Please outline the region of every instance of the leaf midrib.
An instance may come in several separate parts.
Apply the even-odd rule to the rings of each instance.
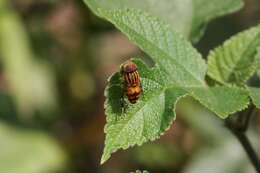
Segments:
[[[224,82],[230,82],[230,78],[234,73],[235,75],[236,69],[239,65],[242,60],[243,62],[243,58],[245,57],[248,58],[248,56],[245,56],[250,49],[251,49],[251,46],[257,39],[258,34],[260,37],[260,33],[257,33],[253,40],[249,42],[247,46],[244,50],[241,55],[238,59],[238,61],[236,61],[229,71],[230,71],[230,72],[227,77],[227,81],[225,81],[224,77],[223,80],[224,78]],[[242,82],[247,80],[248,79],[244,79]],[[238,82],[240,81],[237,81],[237,78],[236,81],[233,82]]]
[[[203,82],[199,79],[197,78],[180,63],[175,59],[170,56],[169,54],[164,51],[159,47],[158,47],[153,43],[144,37],[136,31],[130,27],[126,24],[121,22],[116,19],[115,19],[119,24],[123,25],[130,30],[136,34],[140,38],[145,42],[146,42],[152,46],[150,47],[153,47],[157,49],[162,54],[166,56],[164,57],[168,57],[168,59],[172,60],[183,69],[185,70],[182,70],[189,74],[189,76],[190,76],[201,84],[203,85]],[[135,42],[136,39],[133,40],[131,36],[127,33],[125,33],[128,37],[128,38],[136,43],[144,51],[149,54],[150,54],[149,51],[146,52],[143,47],[143,46],[138,44],[136,40]],[[120,26],[117,24],[112,20],[108,18],[106,19],[108,20],[116,26],[123,32]],[[160,65],[160,69],[167,73],[170,77],[172,77],[166,69],[164,69],[162,65]],[[169,28],[167,29],[169,29],[171,33],[175,33]],[[160,63],[156,61],[156,60],[152,58],[156,63],[160,64]],[[116,11],[120,11],[122,10],[118,10]],[[175,78],[172,79],[176,80]],[[110,13],[109,10],[108,13]],[[176,35],[178,34],[173,34]],[[106,16],[105,14],[104,16]],[[167,49],[169,49],[168,47]]]
[[[161,85],[162,86],[162,90],[159,91],[154,94],[146,101],[144,101],[142,106],[134,112],[130,113],[132,114],[127,114],[129,115],[129,119],[128,119],[120,130],[118,134],[115,136],[115,140],[112,141],[118,141],[118,137],[121,136],[121,132],[125,129],[131,120],[133,120],[133,117],[147,105],[150,101],[154,99],[154,97],[157,97],[164,93],[166,89],[160,83],[156,82],[157,83]],[[147,78],[143,78],[146,79],[150,80],[154,81],[154,80]],[[142,135],[143,133],[143,128],[142,130]]]
[[[120,132],[116,135],[115,139],[116,139],[118,140],[113,140],[115,141],[119,140],[117,138],[120,136],[122,131],[126,128],[129,123],[133,118],[139,111],[143,111],[141,110],[146,106],[148,102],[154,99],[154,97],[157,97],[165,93],[165,91],[169,88],[173,88],[177,86],[175,85],[167,85],[167,87],[158,82],[153,79],[147,78],[142,78],[145,79],[150,80],[160,85],[161,86],[161,90],[160,90],[151,96],[149,97],[148,101],[144,102],[144,104],[138,109],[134,112],[130,113],[132,114],[127,114],[129,115],[129,119],[125,122],[125,125],[121,128]]]

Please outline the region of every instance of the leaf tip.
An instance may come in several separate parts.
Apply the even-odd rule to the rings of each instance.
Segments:
[[[103,153],[100,161],[100,165],[103,165],[110,157],[110,155],[105,153]]]

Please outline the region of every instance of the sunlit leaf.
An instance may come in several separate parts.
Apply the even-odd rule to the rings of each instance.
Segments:
[[[167,86],[166,75],[157,68],[149,69],[140,61],[135,60],[135,62],[138,66],[139,72],[142,77],[142,82],[143,92],[141,97],[136,104],[131,104],[125,100],[122,100],[123,94],[122,84],[119,73],[114,74],[111,78],[106,90],[106,95],[107,99],[105,105],[107,120],[107,124],[105,128],[106,136],[104,152],[101,161],[102,164],[109,158],[111,154],[120,148],[126,149],[127,148],[134,145],[140,145],[147,141],[156,139],[167,130],[175,118],[174,105],[178,99],[186,94],[184,90],[178,87],[172,86]],[[122,109],[126,105],[126,110]]]
[[[257,49],[260,45],[260,25],[257,26],[250,29],[240,33],[234,36],[230,39],[226,41],[223,45],[217,48],[210,52],[208,59],[208,75],[213,79],[221,83],[226,84],[230,83],[242,85],[253,75],[256,69],[256,57]]]
[[[162,0],[158,1],[154,0],[142,0],[144,1],[136,0],[84,0],[85,3],[91,8],[93,12],[102,17],[102,15],[98,11],[99,8],[109,10],[115,10],[128,8],[139,9],[147,12],[157,17],[163,21],[169,24],[174,30],[178,31],[187,38],[189,38],[195,42],[199,40],[203,34],[207,23],[214,19],[236,11],[243,7],[243,0],[194,0]]]
[[[131,146],[140,145],[149,140],[153,140],[157,138],[169,128],[175,118],[174,108],[179,98],[189,94],[199,101],[210,110],[214,112],[221,118],[226,118],[229,114],[242,109],[246,107],[248,100],[248,93],[243,89],[228,87],[224,87],[208,88],[204,82],[206,70],[206,65],[201,56],[192,46],[189,42],[176,33],[167,25],[155,18],[143,12],[134,10],[125,10],[107,11],[101,10],[100,14],[111,22],[124,33],[155,61],[155,68],[147,68],[144,64],[137,62],[138,67],[142,79],[143,93],[137,104],[128,104],[125,111],[122,110],[124,102],[122,101],[123,91],[122,79],[119,73],[114,74],[110,79],[106,92],[107,99],[105,104],[107,119],[107,124],[105,130],[106,136],[104,152],[101,161],[102,164],[109,158],[112,153],[121,148],[125,149]]]

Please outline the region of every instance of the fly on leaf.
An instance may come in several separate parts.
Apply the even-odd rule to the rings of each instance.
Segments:
[[[142,92],[142,89],[140,76],[138,72],[137,65],[131,61],[128,61],[122,65],[121,68],[121,72],[123,76],[124,84],[124,91],[129,101],[129,102],[133,104],[136,103],[140,96]]]

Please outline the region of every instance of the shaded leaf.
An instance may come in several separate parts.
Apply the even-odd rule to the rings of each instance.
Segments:
[[[192,93],[191,95],[199,101],[205,106],[215,113],[220,117],[224,119],[228,117],[229,114],[242,110],[246,108],[248,103],[248,92],[245,90],[240,88],[234,87],[230,87],[218,86],[220,87],[202,88],[192,88]]]
[[[242,8],[244,4],[242,0],[193,0],[193,8],[194,13],[192,23],[192,29],[190,35],[191,40],[193,40],[193,42],[197,42],[202,36],[203,35],[206,28],[207,23],[214,19],[234,12]]]
[[[135,43],[154,60],[160,69],[162,71],[167,74],[167,81],[173,83],[177,86],[206,86],[204,82],[204,77],[206,73],[207,66],[199,53],[192,46],[192,45],[181,36],[172,30],[168,25],[153,17],[149,15],[138,10],[120,10],[112,11],[100,10],[100,14],[112,23],[118,28],[125,34],[126,34],[131,41]]]
[[[256,69],[256,57],[257,49],[260,45],[260,25],[240,33],[234,36],[230,39],[225,42],[222,46],[218,47],[212,51],[210,53],[208,57],[208,75],[213,79],[223,84],[227,84],[230,83],[242,85],[252,76]]]
[[[257,53],[255,58],[256,60],[256,73],[259,78],[260,78],[260,47],[257,48]]]
[[[105,127],[106,136],[104,152],[101,161],[103,164],[110,156],[110,154],[121,148],[125,149],[134,145],[140,145],[149,140],[153,140],[159,137],[171,124],[175,118],[174,108],[175,110],[175,104],[180,97],[187,93],[181,88],[167,85],[167,81],[162,79],[167,76],[157,68],[149,69],[140,61],[135,60],[135,62],[138,66],[139,71],[142,81],[143,92],[141,97],[136,104],[131,104],[125,100],[127,99],[122,100],[122,88],[119,72],[113,75],[110,80],[111,81],[107,87],[105,93],[107,99],[105,104],[107,119],[107,123]],[[123,111],[123,103],[128,108]]]
[[[107,100],[105,104],[107,119],[107,124],[105,128],[106,136],[104,152],[100,163],[105,162],[110,156],[110,154],[121,148],[125,149],[131,146],[140,145],[149,140],[154,140],[167,130],[175,118],[174,107],[179,98],[189,93],[212,111],[217,113],[218,116],[225,117],[230,113],[240,110],[247,105],[247,97],[244,90],[226,87],[213,89],[207,87],[204,81],[206,70],[206,65],[201,56],[192,46],[192,45],[178,34],[171,30],[170,27],[157,19],[139,11],[133,10],[125,10],[107,11],[101,10],[99,13],[117,26],[124,33],[153,59],[155,63],[155,67],[151,69],[147,68],[144,64],[137,62],[142,82],[144,93],[137,103],[133,105],[129,105],[124,113],[122,113],[122,99],[123,92],[122,83],[119,73],[114,74],[110,81],[105,93]],[[221,97],[225,98],[225,103],[220,100]],[[227,103],[233,104],[228,108]],[[237,95],[233,96],[234,92]],[[223,93],[217,91],[224,91]]]
[[[250,93],[250,97],[251,97],[253,102],[257,108],[260,108],[260,88],[252,87],[248,87],[248,89]]]
[[[98,15],[98,8],[100,8],[110,10],[130,8],[139,9],[148,12],[153,15],[158,17],[164,21],[169,23],[171,26],[184,35],[188,37],[191,28],[192,18],[192,0],[161,0],[158,4],[158,1],[152,0],[145,0],[141,1],[137,0],[111,0],[109,1],[105,0],[84,0],[89,6],[92,10],[94,12]]]
[[[99,0],[83,0],[91,8],[93,12],[102,17],[102,15],[98,11],[99,8],[107,10],[115,10],[128,8],[139,9],[147,12],[159,18],[163,21],[169,24],[173,29],[182,33],[185,37],[197,42],[204,32],[206,24],[211,20],[216,18],[236,11],[243,6],[243,0],[215,0],[211,1],[205,0],[163,0],[159,1],[153,0],[145,0],[141,1],[137,0]]]

